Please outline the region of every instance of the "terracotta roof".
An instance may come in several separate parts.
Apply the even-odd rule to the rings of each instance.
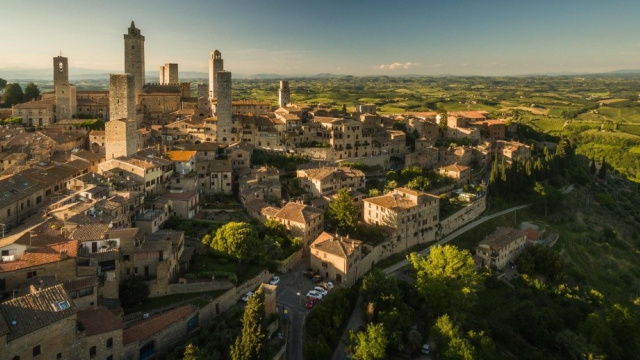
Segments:
[[[75,314],[77,310],[72,300],[64,289],[62,283],[54,286],[35,291],[28,294],[4,301],[0,305],[0,313],[4,319],[8,328],[8,334],[7,339],[9,341],[57,322]]]
[[[348,238],[349,237],[335,236],[326,232],[322,232],[311,245],[312,255],[316,249],[317,250],[339,256],[345,258],[347,257],[362,245],[362,241]]]
[[[321,216],[325,213],[323,210],[315,208],[302,204],[291,202],[289,202],[281,209],[275,214],[275,217],[300,223],[308,223],[313,219]]]
[[[78,241],[73,240],[71,241],[65,241],[42,247],[25,250],[20,259],[15,261],[0,263],[0,272],[9,271],[14,271],[20,269],[32,267],[62,261],[61,256],[61,251],[66,251],[69,259],[77,257]]]
[[[105,136],[105,131],[103,130],[93,130],[90,132],[90,136],[103,137]]]
[[[75,229],[75,231],[71,234],[71,238],[81,241],[99,240],[104,238],[104,234],[109,231],[109,223],[100,223],[94,224],[82,225]]]
[[[104,159],[104,155],[102,155],[84,150],[79,150],[73,153],[72,154],[72,155],[82,159],[84,159],[90,162],[97,162],[103,159]]]
[[[194,191],[184,191],[180,192],[170,192],[166,193],[162,196],[168,199],[180,201],[186,201],[196,196],[196,192]]]
[[[13,108],[18,109],[32,109],[47,108],[51,108],[54,106],[55,100],[51,99],[47,99],[49,100],[34,100],[27,102],[14,105]]]
[[[531,241],[535,241],[539,240],[542,235],[542,232],[540,232],[533,228],[530,227],[523,230],[526,234],[528,240]]]
[[[408,209],[417,206],[417,203],[409,199],[394,193],[390,193],[385,195],[365,199],[364,201],[392,210]]]
[[[482,246],[489,247],[490,249],[498,251],[512,242],[526,235],[525,231],[518,230],[511,228],[502,227],[498,227],[495,232],[488,236],[486,238],[479,242],[478,246]]]
[[[123,344],[128,344],[137,341],[141,341],[149,338],[173,324],[190,316],[198,310],[194,306],[188,305],[186,306],[182,306],[154,316],[150,317],[125,328],[123,332]]]
[[[91,287],[98,286],[100,282],[98,276],[88,276],[90,277],[81,278],[68,281],[64,283],[65,290],[69,292]]]
[[[167,155],[169,159],[175,162],[184,162],[188,161],[196,155],[196,151],[168,151]]]
[[[77,312],[77,319],[79,323],[81,323],[84,328],[84,334],[88,336],[99,334],[119,329],[123,329],[125,325],[121,318],[117,316],[110,310],[103,307],[97,308],[89,308],[81,310]]]
[[[448,171],[453,172],[461,172],[466,170],[470,168],[467,166],[455,164],[453,164],[451,165],[445,166],[440,168],[440,170]]]

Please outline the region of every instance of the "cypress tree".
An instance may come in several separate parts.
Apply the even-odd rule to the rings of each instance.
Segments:
[[[263,360],[268,358],[268,346],[267,330],[265,324],[264,294],[261,286],[249,299],[245,308],[242,320],[242,329],[241,333],[236,339],[230,350],[232,360]]]

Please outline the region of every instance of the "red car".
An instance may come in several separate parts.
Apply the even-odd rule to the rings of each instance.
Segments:
[[[310,297],[306,304],[305,305],[306,309],[311,309],[318,303],[318,299],[314,297]]]

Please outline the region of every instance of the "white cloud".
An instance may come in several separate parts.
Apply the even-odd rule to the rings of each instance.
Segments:
[[[393,62],[395,63],[387,64],[382,64],[377,67],[380,69],[388,69],[393,70],[402,68],[403,69],[408,69],[415,66],[420,65],[417,63],[413,63],[409,62],[403,63],[397,62]]]

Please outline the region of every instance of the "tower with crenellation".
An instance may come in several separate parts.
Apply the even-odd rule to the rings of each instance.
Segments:
[[[280,83],[280,87],[278,92],[279,98],[279,107],[285,107],[286,105],[291,103],[290,97],[290,93],[289,82],[285,80],[281,80]]]
[[[134,22],[132,21],[127,34],[124,34],[124,57],[125,61],[124,72],[134,75],[134,98],[137,93],[140,92],[145,84],[145,64],[144,47],[145,37],[141,35],[140,30],[136,28]]]
[[[217,97],[217,78],[216,74],[220,71],[224,71],[223,60],[221,56],[221,51],[215,50],[210,54],[209,63],[209,100],[213,99]]]
[[[166,63],[160,67],[159,77],[160,81],[160,85],[179,84],[178,69],[178,64],[174,63]]]

